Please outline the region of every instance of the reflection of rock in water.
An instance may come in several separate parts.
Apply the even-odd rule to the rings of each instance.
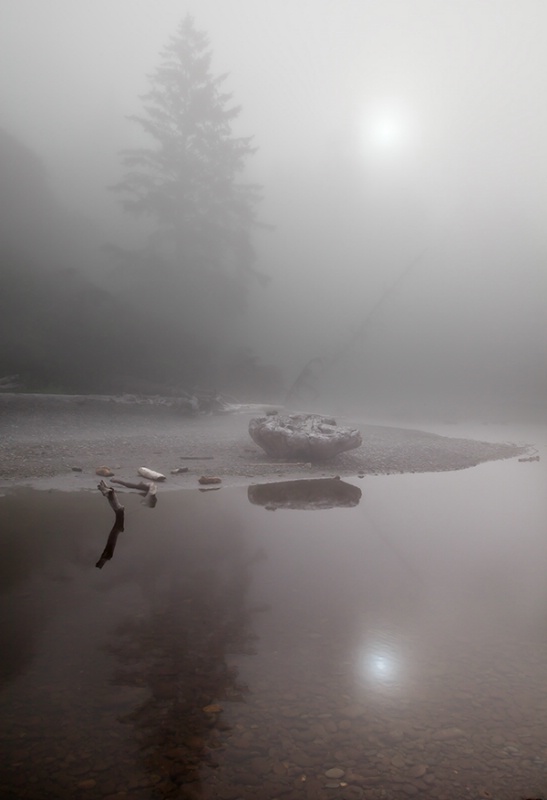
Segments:
[[[340,480],[340,478],[325,478],[321,479],[299,480],[252,485],[248,489],[248,498],[251,503],[264,506],[269,510],[274,510],[279,508],[319,510],[337,507],[352,507],[357,505],[360,501],[362,493],[358,487]]]

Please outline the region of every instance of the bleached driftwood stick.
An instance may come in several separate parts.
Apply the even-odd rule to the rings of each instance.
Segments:
[[[124,481],[120,479],[111,479],[111,483],[115,483],[124,487],[137,490],[144,493],[144,497],[143,502],[150,507],[155,507],[157,500],[157,485],[153,482],[141,482],[137,483]]]

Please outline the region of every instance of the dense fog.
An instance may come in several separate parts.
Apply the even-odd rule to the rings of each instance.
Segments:
[[[0,239],[2,275],[0,302],[0,377],[18,374],[18,386],[28,391],[168,393],[199,388],[229,393],[242,401],[290,402],[292,406],[367,411],[376,416],[502,419],[542,416],[547,394],[545,361],[547,277],[545,222],[547,210],[547,104],[547,6],[538,0],[499,0],[495,3],[376,0],[205,0],[182,2],[175,0],[4,0],[0,10]],[[161,116],[156,117],[162,150],[161,164],[146,115],[155,78],[160,100],[180,104],[186,83],[160,72],[162,53],[185,23],[187,36],[206,36],[210,76],[188,70],[184,80],[212,86],[226,113],[205,129],[196,110],[198,139],[177,142]]]

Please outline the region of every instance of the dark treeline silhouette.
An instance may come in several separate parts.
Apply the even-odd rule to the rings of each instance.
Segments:
[[[86,278],[68,233],[69,222],[59,209],[49,188],[43,165],[31,150],[4,131],[0,131],[0,256],[2,267],[2,291],[0,295],[0,375],[17,373],[27,388],[47,390],[91,388],[96,380],[98,386],[107,382],[109,373],[115,373],[117,359],[125,356],[123,348],[116,344],[116,332],[121,320],[131,324],[131,315],[115,297]]]
[[[226,75],[215,77],[210,71],[211,55],[207,36],[196,28],[188,15],[161,54],[160,66],[150,78],[151,91],[143,97],[143,115],[132,118],[144,129],[143,146],[122,153],[125,174],[115,188],[127,210],[145,219],[149,234],[140,250],[96,243],[95,265],[83,246],[79,251],[67,213],[61,212],[49,187],[44,166],[31,150],[4,131],[0,132],[0,243],[4,285],[0,300],[0,375],[18,374],[26,390],[95,392],[132,391],[153,393],[197,387],[237,390],[227,376],[240,374],[246,392],[269,390],[276,381],[273,371],[257,363],[251,352],[231,344],[246,305],[249,286],[254,282],[264,285],[268,279],[256,269],[252,233],[260,224],[256,216],[261,188],[242,179],[247,158],[254,153],[250,138],[234,136],[230,125],[240,112],[222,88]]]

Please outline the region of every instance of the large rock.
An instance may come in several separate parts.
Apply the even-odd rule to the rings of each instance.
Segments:
[[[361,432],[357,429],[339,426],[333,418],[314,414],[293,414],[295,415],[261,417],[252,419],[249,424],[249,435],[270,457],[288,459],[298,459],[308,461],[328,460],[343,452],[359,447],[362,443]]]

